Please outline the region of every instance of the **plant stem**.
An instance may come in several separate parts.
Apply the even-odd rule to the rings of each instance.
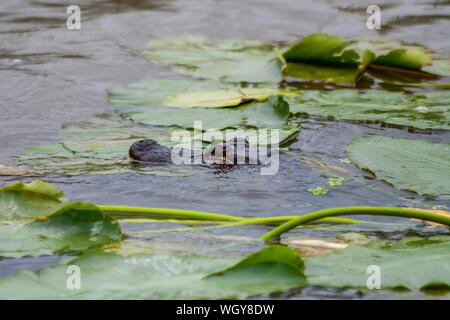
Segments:
[[[282,74],[284,70],[285,70],[287,66],[287,62],[283,55],[278,47],[274,47],[274,51],[281,62],[282,63],[281,72]]]
[[[348,207],[344,208],[336,208],[321,210],[298,217],[283,224],[262,236],[261,239],[265,240],[277,237],[297,226],[311,221],[328,217],[344,215],[370,215],[395,216],[409,218],[413,218],[435,222],[450,226],[450,217],[422,211],[410,209],[391,208],[383,207]]]
[[[158,208],[146,208],[136,207],[118,206],[114,206],[96,205],[101,211],[110,212],[132,213],[136,213],[141,216],[152,217],[168,217],[181,219],[184,218],[194,219],[209,220],[234,221],[242,221],[247,220],[244,218],[220,214],[183,210],[170,209]]]
[[[276,217],[254,218],[251,217],[247,218],[242,217],[218,214],[194,211],[171,209],[134,207],[122,206],[116,206],[96,205],[100,210],[105,212],[132,213],[136,215],[127,215],[113,214],[118,218],[126,219],[133,218],[152,217],[159,220],[164,220],[168,222],[193,223],[197,221],[203,223],[215,223],[223,221],[232,221],[229,226],[234,225],[258,224],[269,223],[279,223],[289,221],[297,218],[299,216],[280,216]],[[344,224],[363,223],[376,223],[374,222],[364,221],[351,219],[331,217],[327,217],[317,221],[319,222]]]

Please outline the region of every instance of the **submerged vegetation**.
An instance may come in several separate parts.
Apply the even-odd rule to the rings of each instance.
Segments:
[[[131,171],[146,174],[182,176],[204,174],[204,167],[159,164],[150,166],[137,165],[128,159],[128,149],[135,140],[151,138],[161,145],[171,147],[181,143],[173,139],[174,133],[184,137],[181,145],[191,149],[196,141],[201,149],[238,137],[248,138],[257,135],[256,129],[277,129],[279,134],[270,136],[269,142],[256,139],[258,144],[282,149],[290,158],[305,162],[325,179],[324,185],[317,182],[305,191],[323,198],[365,174],[392,185],[392,193],[403,190],[444,200],[450,198],[450,143],[379,135],[355,136],[346,147],[347,158],[336,159],[346,168],[290,152],[289,142],[302,129],[302,116],[312,116],[359,123],[377,123],[415,130],[450,130],[449,59],[422,46],[377,40],[349,41],[333,35],[313,34],[292,45],[271,44],[250,40],[226,39],[214,44],[195,36],[152,40],[144,54],[153,62],[171,66],[172,70],[195,79],[154,79],[125,85],[109,90],[108,97],[115,113],[99,116],[84,122],[65,125],[60,132],[61,142],[53,145],[30,146],[15,156],[18,163],[31,169],[4,167],[10,175],[69,175]],[[35,271],[23,271],[0,280],[0,298],[103,298],[202,299],[243,298],[312,285],[363,290],[366,286],[368,265],[378,265],[383,271],[382,289],[405,289],[448,293],[450,286],[448,263],[450,256],[450,236],[439,235],[426,238],[412,237],[393,242],[379,241],[347,245],[331,244],[329,254],[303,257],[286,243],[283,235],[294,228],[324,228],[337,225],[389,225],[377,220],[358,220],[341,217],[350,215],[393,216],[425,221],[444,232],[450,225],[450,213],[440,210],[382,207],[362,207],[330,208],[301,215],[253,217],[183,210],[106,205],[67,201],[62,191],[40,180],[29,183],[17,182],[0,188],[0,257],[16,257],[64,254],[65,258],[58,264]],[[134,233],[121,231],[124,224],[139,223],[143,218],[145,222],[170,221],[183,227],[158,232],[194,231],[203,228],[233,228],[245,225],[265,225],[273,229],[256,239],[245,239],[234,244],[257,243],[264,248],[244,258],[226,255],[149,254],[129,242]],[[66,289],[67,265],[79,265],[88,280],[80,292]],[[195,133],[195,121],[202,121],[201,139]],[[309,88],[318,83],[324,84],[326,91]],[[124,247],[132,253],[122,254]],[[416,91],[399,90],[411,87]]]

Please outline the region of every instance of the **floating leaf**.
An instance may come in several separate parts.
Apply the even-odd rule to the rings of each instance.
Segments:
[[[358,61],[360,65],[362,64],[364,68],[370,64],[389,66],[400,68],[420,70],[423,67],[431,64],[431,59],[425,51],[425,47],[410,45],[405,45],[398,41],[390,40],[380,40],[367,40],[355,41],[346,46],[344,50],[348,53],[352,51],[359,56]]]
[[[424,72],[425,71],[434,74],[446,77],[450,77],[450,60],[433,60],[432,65],[422,68]]]
[[[323,195],[328,193],[328,189],[320,187],[316,187],[318,188],[311,188],[306,191],[308,191],[315,195]]]
[[[64,196],[64,193],[56,188],[40,180],[35,181],[30,183],[17,182],[6,186],[0,189],[0,221],[5,221],[23,219],[32,220],[39,217],[47,216],[62,208],[65,204],[59,200]]]
[[[284,67],[283,75],[289,77],[304,78],[312,80],[323,80],[334,83],[350,83],[355,81],[359,75],[363,73],[366,68],[371,65],[378,65],[394,67],[401,69],[410,69],[419,70],[423,67],[431,64],[431,58],[424,52],[422,47],[404,45],[397,41],[371,40],[356,41],[349,43],[344,39],[337,36],[322,34],[312,34],[302,39],[298,44],[293,45],[284,52],[283,57],[288,64]]]
[[[317,64],[297,63],[288,63],[283,73],[285,77],[290,78],[288,77],[296,78],[312,80],[320,80],[332,83],[350,83],[354,82],[357,75],[357,70],[358,69],[346,66],[322,65]]]
[[[146,56],[153,61],[160,64],[173,65],[172,70],[187,75],[203,79],[219,80],[230,83],[248,82],[253,83],[279,83],[283,77],[292,77],[313,80],[322,80],[334,83],[350,83],[355,81],[365,70],[369,66],[383,66],[399,69],[394,71],[423,70],[435,74],[443,74],[436,68],[423,69],[433,63],[423,46],[405,45],[398,41],[386,40],[366,40],[349,42],[337,36],[324,34],[312,34],[302,39],[299,43],[288,47],[279,49],[272,45],[250,40],[227,39],[215,44],[211,44],[203,38],[192,36],[154,40],[149,43],[149,49],[145,51]],[[422,72],[410,75],[411,80],[402,80],[417,82],[418,77],[428,77]],[[443,61],[436,64],[441,66]]]
[[[378,121],[399,125],[410,126],[422,129],[450,129],[450,109],[448,106],[450,102],[450,91],[435,92],[408,96],[400,92],[390,92],[379,90],[370,90],[361,93],[356,90],[348,89],[341,89],[327,92],[313,91],[305,91],[303,95],[299,96],[286,98],[290,105],[290,109],[292,113],[304,113],[319,116],[332,116],[337,119],[347,120]]]
[[[81,251],[99,247],[105,244],[120,240],[122,236],[119,224],[109,216],[103,215],[97,207],[88,203],[64,203],[59,200],[64,194],[59,190],[44,182],[38,180],[28,184],[20,182],[9,185],[0,189],[0,256],[11,257],[34,256],[70,251]]]
[[[149,44],[149,49],[145,51],[145,55],[151,60],[159,64],[176,65],[172,69],[179,73],[192,76],[197,78],[219,80],[226,82],[276,83],[282,80],[280,72],[280,63],[273,50],[273,46],[256,41],[250,40],[226,39],[216,44],[209,43],[206,39],[201,37],[188,36],[183,37],[153,40]]]
[[[109,101],[113,106],[117,106],[117,110],[120,111],[127,106],[136,106],[161,105],[164,98],[169,95],[178,94],[189,92],[195,92],[215,90],[226,89],[237,89],[241,87],[238,86],[227,84],[217,81],[195,81],[183,79],[156,79],[154,80],[147,80],[137,82],[111,89],[108,92]]]
[[[349,158],[361,168],[369,170],[374,173],[377,177],[390,183],[396,188],[409,190],[424,194],[446,197],[450,197],[450,143],[435,143],[424,140],[415,140],[399,138],[393,138],[381,136],[368,136],[366,137],[357,137],[352,140],[347,147],[347,151]]]
[[[110,92],[110,100],[114,107],[118,111],[126,118],[142,124],[158,126],[176,126],[184,128],[194,128],[194,121],[202,121],[202,130],[210,129],[241,128],[248,126],[265,126],[259,119],[267,119],[272,116],[283,127],[286,119],[281,124],[278,120],[277,112],[272,112],[272,105],[277,106],[273,103],[248,104],[232,108],[220,108],[238,105],[245,101],[246,97],[253,97],[249,100],[265,100],[274,93],[280,93],[284,96],[298,95],[299,90],[285,90],[273,88],[242,88],[236,85],[225,85],[219,82],[209,81],[204,83],[184,80],[151,80],[130,85]],[[208,90],[204,91],[199,87],[206,87],[217,89],[212,91]],[[177,108],[167,107],[171,105]],[[203,107],[191,109],[193,107]],[[202,108],[207,106],[211,108]]]
[[[302,39],[299,43],[291,46],[283,55],[287,62],[301,62],[329,64],[341,64],[353,66],[358,65],[357,59],[360,57],[354,52],[342,50],[349,44],[346,40],[337,36],[324,34],[311,34]]]
[[[66,265],[62,264],[44,268],[38,272],[30,271],[22,271],[11,277],[0,280],[0,299],[7,299],[197,299],[209,299],[244,298],[254,295],[264,295],[278,291],[284,291],[307,284],[305,277],[300,269],[302,259],[291,249],[280,246],[272,246],[248,257],[241,262],[235,257],[223,257],[219,258],[200,256],[134,254],[125,258],[115,254],[97,254],[85,256],[71,261]],[[69,290],[66,285],[68,264],[79,266],[81,271],[81,290]],[[223,272],[219,271],[231,267]]]
[[[373,273],[367,273],[368,267],[374,265],[380,268],[380,281],[381,289],[399,288],[400,287],[412,290],[418,290],[432,283],[450,286],[450,269],[448,261],[450,260],[450,238],[441,236],[427,239],[419,238],[406,238],[393,245],[378,242],[374,242],[368,245],[351,245],[346,248],[325,256],[318,256],[305,259],[305,273],[311,285],[319,285],[329,287],[342,287],[367,288],[367,280]]]
[[[329,178],[328,185],[330,187],[335,187],[341,185],[341,182],[345,180],[343,177],[338,177],[336,178]]]
[[[164,105],[181,108],[188,108],[201,107],[205,108],[224,107],[237,106],[249,102],[261,102],[266,100],[271,95],[285,94],[290,96],[299,94],[299,91],[295,90],[272,89],[268,88],[243,88],[239,90],[233,90],[227,89],[211,91],[204,91],[167,95],[162,102]]]
[[[160,126],[177,126],[183,128],[194,128],[195,121],[201,121],[201,130],[212,129],[220,130],[227,128],[243,128],[247,126],[262,128],[275,128],[285,126],[289,112],[289,106],[281,96],[276,96],[262,103],[257,103],[231,108],[203,108],[185,109],[161,107],[152,107],[145,111],[124,113],[125,117],[141,124]]]

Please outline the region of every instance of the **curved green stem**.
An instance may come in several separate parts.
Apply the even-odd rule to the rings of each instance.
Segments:
[[[281,74],[285,70],[287,66],[287,62],[283,55],[278,47],[274,47],[274,51],[280,61],[281,61],[282,65],[281,70]]]
[[[370,215],[393,216],[421,219],[443,224],[450,226],[450,217],[411,209],[389,208],[385,207],[348,207],[344,208],[335,208],[318,211],[301,216],[287,222],[279,226],[261,237],[260,239],[266,240],[277,237],[297,226],[311,221],[328,217],[344,215]]]
[[[185,218],[207,220],[237,221],[242,221],[247,220],[244,218],[220,214],[183,210],[170,209],[158,208],[146,208],[136,207],[118,206],[114,206],[96,205],[101,211],[110,212],[132,213],[136,213],[142,216],[151,217],[168,217]]]

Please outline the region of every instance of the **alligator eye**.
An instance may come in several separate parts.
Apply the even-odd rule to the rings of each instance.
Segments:
[[[141,143],[145,141],[146,140],[140,140],[139,143]]]

